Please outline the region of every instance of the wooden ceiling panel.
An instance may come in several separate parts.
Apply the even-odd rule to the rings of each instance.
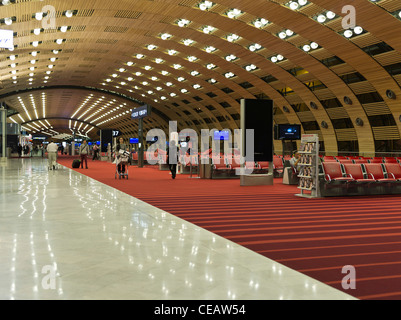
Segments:
[[[71,117],[91,92],[98,99],[103,95],[115,98],[121,103],[127,103],[131,107],[147,103],[152,105],[156,111],[153,124],[164,128],[168,120],[182,116],[181,125],[196,122],[196,131],[205,126],[204,118],[209,119],[210,125],[237,128],[239,107],[238,100],[242,98],[272,97],[280,111],[284,105],[318,103],[318,109],[297,113],[281,113],[276,117],[275,122],[326,121],[346,119],[349,115],[362,117],[365,125],[357,130],[334,130],[330,124],[328,130],[316,131],[326,143],[330,152],[337,152],[337,141],[359,140],[359,149],[366,154],[374,152],[374,139],[399,137],[400,126],[398,122],[387,131],[370,126],[368,116],[392,114],[396,120],[401,112],[399,103],[401,78],[396,70],[390,75],[384,67],[391,66],[393,71],[401,61],[401,47],[399,40],[401,22],[389,14],[401,9],[399,0],[383,0],[375,4],[362,0],[354,1],[362,13],[360,24],[367,32],[348,40],[342,36],[341,13],[337,0],[313,0],[295,12],[287,7],[288,1],[243,0],[234,3],[230,0],[216,0],[209,12],[198,9],[199,0],[143,0],[116,2],[99,0],[67,2],[54,0],[57,29],[42,29],[40,35],[34,35],[32,31],[43,23],[33,17],[44,5],[39,1],[24,1],[1,7],[4,17],[15,16],[16,20],[10,28],[16,33],[14,52],[0,49],[0,65],[1,95],[9,106],[16,109],[27,122],[27,115],[18,98],[20,96],[34,121],[34,109],[29,93],[36,100],[36,112],[40,118],[42,91],[47,98],[47,117]],[[109,105],[106,111],[98,107],[96,117],[103,115],[102,119],[110,119],[99,126],[117,125],[127,129],[131,125],[129,114],[112,118]],[[385,42],[395,50],[369,56],[361,48]],[[319,101],[337,99],[342,103],[344,96],[350,97],[354,104],[325,110]],[[321,26],[313,17],[330,9],[337,13],[339,17]],[[366,80],[347,83],[340,76],[360,73]],[[319,43],[319,49],[306,53],[300,48],[311,41]],[[227,18],[226,12],[234,7],[244,12],[236,19]],[[384,101],[359,101],[358,96],[373,97],[377,91]],[[269,24],[258,29],[251,24],[258,18],[269,19]],[[296,35],[283,40],[278,37],[278,33],[287,29],[294,31]],[[322,83],[323,90],[309,90],[306,82]],[[271,56],[282,54],[286,60],[275,64],[270,61]],[[75,117],[85,112],[92,113],[97,107],[85,105]],[[201,27],[211,25],[216,28],[210,35],[203,34]],[[229,43],[226,37],[232,33],[239,34],[240,40]],[[251,52],[249,46],[255,43],[262,44],[263,50]],[[55,86],[65,87],[72,86],[83,88],[75,90],[61,89],[56,95]],[[176,23],[181,19],[191,20],[187,27],[181,28]],[[387,99],[385,92],[390,89],[396,93],[396,99]],[[168,41],[161,40],[160,35],[165,32],[173,35]],[[258,68],[253,72],[244,71],[245,66],[253,64]],[[224,58],[231,53],[237,56],[236,60],[229,62]],[[64,15],[65,10],[75,10],[72,19]],[[206,46],[214,46],[217,50],[210,54],[205,51]],[[195,43],[189,46],[183,44],[183,39],[193,39]],[[211,71],[205,67],[209,62],[218,66]],[[234,72],[235,78],[226,78],[226,72]],[[167,55],[169,49],[177,50],[177,55]],[[158,47],[151,51],[146,48],[151,43]],[[68,26],[68,32],[61,32],[58,27]],[[191,70],[198,70],[201,75],[191,76]],[[190,55],[199,59],[192,63],[188,61]],[[142,60],[135,57],[138,53],[146,55]],[[64,127],[66,122],[60,120],[56,125]],[[65,39],[61,45],[56,44],[56,39]],[[41,41],[37,47],[32,46],[33,41]],[[222,105],[223,100],[232,107],[227,108]],[[162,63],[155,63],[156,58],[164,59]],[[308,73],[298,74],[298,70],[307,70]],[[173,67],[177,64],[183,65],[179,70]],[[13,116],[14,120],[22,123],[18,116]],[[211,84],[210,79],[218,80],[216,84]],[[57,55],[52,52],[56,49],[61,50]],[[34,58],[32,51],[40,52]],[[98,120],[91,124],[96,125],[102,121]],[[186,81],[177,81],[182,76]]]

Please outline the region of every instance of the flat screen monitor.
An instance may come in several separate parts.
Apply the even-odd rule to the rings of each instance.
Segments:
[[[219,141],[217,140],[228,141],[229,139],[230,134],[229,130],[224,130],[220,131],[216,130],[214,133],[214,140],[215,140]]]
[[[301,126],[296,124],[294,125],[278,125],[278,132],[277,139],[280,140],[300,140],[301,138]]]
[[[138,144],[139,142],[139,138],[130,138],[129,143],[132,144]]]
[[[156,143],[158,141],[158,137],[156,136],[153,137],[149,140],[145,141],[149,144]]]
[[[140,107],[138,107],[132,110],[131,114],[131,118],[134,119],[138,119],[146,117],[150,115],[150,108],[148,105],[144,105]]]

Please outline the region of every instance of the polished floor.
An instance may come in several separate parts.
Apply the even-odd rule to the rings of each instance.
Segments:
[[[10,159],[0,166],[0,300],[43,300],[47,299],[100,300],[112,299],[127,300],[219,300],[238,299],[242,300],[319,299],[354,299],[353,297],[268,259],[256,253],[86,176],[64,167],[48,172],[46,159],[33,158],[29,159]]]

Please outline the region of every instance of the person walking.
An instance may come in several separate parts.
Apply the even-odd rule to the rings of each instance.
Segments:
[[[124,143],[124,139],[121,137],[120,136],[118,144],[116,145],[115,152],[118,169],[118,173],[121,174],[121,173],[124,174],[125,172],[125,163],[121,161],[120,149],[121,150],[129,152],[129,147]],[[123,177],[124,179],[124,176]]]
[[[89,145],[88,145],[86,140],[83,140],[83,142],[79,148],[79,154],[81,158],[81,169],[83,169],[83,163],[85,160],[85,168],[88,169],[87,161],[87,157],[89,153]]]
[[[96,160],[94,159],[98,160],[99,154],[99,148],[96,143],[93,146],[93,156],[92,161]]]
[[[18,143],[18,148],[17,146],[18,154],[19,158],[21,158],[23,148],[22,147],[20,143]]]
[[[170,171],[171,173],[172,179],[175,179],[177,170],[178,159],[179,155],[179,149],[174,140],[172,140],[169,144],[169,148],[167,148],[167,163],[169,166]],[[170,152],[171,150],[171,154]]]
[[[47,146],[48,158],[48,165],[50,170],[55,170],[55,164],[56,166],[58,148],[57,144],[52,140],[51,141]]]

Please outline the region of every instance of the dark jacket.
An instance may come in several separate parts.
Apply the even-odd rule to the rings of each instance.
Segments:
[[[173,158],[171,163],[170,162],[170,148],[167,148],[167,164],[173,164],[177,164],[179,159],[179,148],[177,147],[176,157],[176,161],[175,162]]]

